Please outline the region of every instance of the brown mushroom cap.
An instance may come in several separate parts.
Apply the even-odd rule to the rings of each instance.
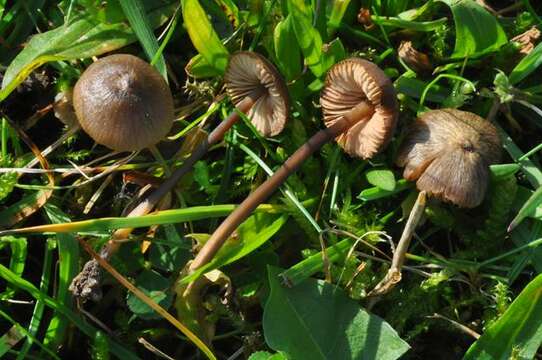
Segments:
[[[489,179],[489,165],[499,162],[501,150],[501,144],[496,128],[488,121],[473,113],[452,109],[441,109],[429,111],[421,115],[413,124],[399,152],[397,164],[405,167],[403,175],[405,179],[415,181],[418,189],[443,200],[451,202],[461,207],[471,208],[479,205],[484,198]]]
[[[105,56],[88,67],[75,85],[73,98],[74,106],[79,123],[86,133],[98,143],[119,151],[129,151],[138,150],[152,145],[164,138],[171,128],[174,117],[173,99],[169,87],[159,73],[149,64],[137,57],[125,54]]]
[[[342,61],[333,66],[328,73],[321,96],[320,101],[326,126],[331,126],[361,102],[367,102],[374,111],[352,122],[349,128],[335,140],[340,144],[348,154],[366,159],[372,157],[384,147],[391,139],[398,115],[398,109],[395,90],[390,80],[379,67],[371,62],[358,58],[351,58]]]
[[[283,129],[286,123],[289,111],[288,95],[286,84],[277,70],[271,63],[262,56],[256,53],[247,51],[233,54],[230,58],[224,79],[228,94],[235,105],[239,104],[245,97],[251,97],[255,102],[247,115],[251,120],[252,123],[263,136],[273,136],[279,134]]]

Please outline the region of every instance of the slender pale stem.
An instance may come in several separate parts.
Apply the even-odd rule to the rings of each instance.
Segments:
[[[296,171],[307,158],[326,143],[332,140],[349,128],[352,123],[361,118],[366,118],[372,115],[374,108],[366,102],[362,102],[328,128],[322,129],[313,136],[292,155],[284,163],[276,172],[245,199],[221,224],[211,236],[202,248],[190,266],[192,272],[210,261],[218,251],[224,243],[242,222],[248,218],[257,206],[263,202],[287,179],[289,175]]]
[[[195,163],[205,155],[211,146],[221,141],[226,133],[234,124],[240,120],[239,112],[247,113],[254,104],[254,99],[247,97],[237,105],[237,111],[232,112],[229,116],[216,127],[203,142],[199,144],[187,159],[183,162],[182,166],[176,169],[159,187],[146,197],[132,210],[128,213],[127,217],[141,216],[149,213],[156,205],[168,192],[172,190],[182,177],[192,169]],[[105,258],[109,258],[117,250],[120,245],[119,240],[126,239],[134,229],[128,228],[116,230],[105,247],[101,250],[100,255]]]
[[[378,296],[388,293],[401,279],[401,270],[404,263],[408,248],[416,228],[423,214],[426,203],[426,191],[421,191],[418,195],[417,199],[412,209],[396,249],[394,253],[391,266],[386,275],[368,295],[369,296]]]

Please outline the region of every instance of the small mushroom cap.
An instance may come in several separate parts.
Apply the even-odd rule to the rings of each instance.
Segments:
[[[358,58],[349,58],[338,63],[329,70],[321,96],[320,101],[326,126],[331,126],[361,102],[366,102],[373,108],[372,112],[352,122],[349,128],[335,139],[339,145],[350,155],[366,159],[372,157],[386,146],[391,139],[398,118],[398,109],[395,90],[390,80],[378,66],[371,62]]]
[[[496,128],[488,121],[473,113],[452,109],[442,109],[429,111],[421,115],[413,124],[399,151],[397,165],[405,167],[403,175],[406,180],[416,181],[416,185],[419,190],[424,190],[429,194],[442,200],[451,202],[461,207],[470,208],[480,205],[485,195],[489,179],[489,165],[499,162],[501,150],[501,143]]]
[[[75,85],[73,98],[74,106],[79,123],[86,133],[98,143],[119,151],[130,151],[139,150],[152,145],[164,138],[170,130],[174,117],[174,111],[172,95],[168,86],[160,74],[149,64],[137,57],[126,54],[105,56],[88,67]]]
[[[251,97],[255,102],[247,114],[252,123],[263,136],[274,136],[280,133],[283,129],[286,123],[289,113],[289,105],[287,89],[283,79],[273,64],[257,53],[245,51],[236,53],[231,56],[226,71],[224,79],[228,94],[235,105],[239,104],[245,97]]]

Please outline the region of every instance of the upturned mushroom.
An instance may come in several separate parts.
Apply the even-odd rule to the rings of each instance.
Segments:
[[[416,187],[420,192],[395,251],[390,269],[384,279],[371,291],[370,296],[382,295],[392,289],[401,279],[401,269],[413,233],[423,213],[427,196],[431,196],[440,200],[451,203],[463,208],[473,208],[479,206],[483,201],[489,182],[489,166],[499,161],[501,150],[501,143],[495,126],[488,121],[473,113],[452,109],[441,109],[426,112],[416,119],[409,131],[399,151],[396,164],[404,168],[403,175],[405,179],[416,182]]]
[[[289,175],[297,170],[308,157],[326,143],[335,138],[348,154],[365,159],[370,158],[382,149],[390,141],[396,122],[398,113],[395,89],[391,82],[378,66],[368,61],[357,58],[351,58],[334,65],[327,75],[324,88],[321,95],[321,102],[326,127],[315,134],[291,156],[284,163],[276,172],[253,192],[224,220],[207,241],[190,265],[190,270],[194,271],[210,261],[226,240],[241,223],[286,180]]]
[[[147,196],[132,210],[128,213],[127,217],[140,216],[149,213],[166,194],[171,191],[181,178],[192,169],[193,165],[206,154],[209,148],[222,140],[226,132],[237,122],[241,119],[239,112],[247,114],[253,124],[263,136],[274,136],[281,132],[284,127],[289,115],[289,106],[286,86],[282,78],[274,66],[261,55],[251,52],[238,52],[230,57],[224,79],[227,92],[237,109],[216,127],[203,142],[199,144],[187,159],[155,190]],[[92,260],[86,264],[81,273],[72,282],[71,289],[74,295],[83,298],[100,296],[95,294],[100,282],[96,278],[100,273],[98,264]],[[119,240],[128,238],[133,229],[127,228],[116,230],[106,245],[101,249],[100,254],[103,258],[108,259],[116,252],[120,245]]]

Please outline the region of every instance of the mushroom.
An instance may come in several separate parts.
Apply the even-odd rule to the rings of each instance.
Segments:
[[[442,109],[425,112],[412,125],[399,151],[397,165],[404,167],[403,175],[405,179],[416,182],[416,187],[420,192],[408,220],[393,257],[392,264],[385,278],[368,295],[382,295],[392,289],[395,284],[401,280],[401,269],[411,238],[425,207],[426,196],[431,196],[464,208],[473,208],[479,206],[484,198],[489,180],[489,166],[499,161],[501,150],[501,143],[495,126],[488,121],[473,113],[452,109]]]
[[[126,54],[117,54],[101,58],[88,67],[77,82],[73,90],[67,90],[57,94],[53,105],[55,116],[67,125],[68,129],[58,140],[42,151],[42,155],[46,156],[81,128],[96,142],[117,151],[133,151],[154,145],[164,137],[171,128],[174,116],[173,109],[173,99],[167,84],[158,72],[149,64],[135,56]],[[30,169],[38,163],[36,158],[25,166]]]
[[[283,129],[286,123],[289,108],[286,84],[274,66],[263,57],[256,53],[246,51],[237,53],[231,57],[224,78],[227,92],[234,104],[241,109],[243,103],[252,103],[247,112],[247,116],[258,131],[265,137],[278,135]]]
[[[98,143],[119,151],[129,151],[140,150],[155,144],[166,136],[170,129],[174,118],[173,100],[168,85],[159,73],[149,64],[137,57],[126,54],[117,54],[102,58],[90,65],[84,72],[74,87],[73,102],[76,114],[79,122],[84,131]]]
[[[190,156],[155,190],[147,196],[132,210],[128,213],[127,217],[141,216],[150,212],[155,206],[178,182],[187,172],[191,170],[194,164],[205,155],[210,147],[223,139],[225,133],[241,118],[239,112],[246,113],[256,128],[265,136],[274,136],[281,132],[287,120],[289,107],[286,86],[283,79],[273,65],[262,56],[252,52],[238,52],[230,57],[224,80],[226,89],[238,111],[233,112],[211,132],[207,138],[197,146]],[[90,261],[72,283],[71,288],[75,296],[97,298],[96,293],[99,289],[97,265],[96,261]],[[118,249],[121,243],[117,240],[128,238],[133,229],[125,228],[116,230],[106,245],[101,250],[99,255],[108,260]],[[86,274],[92,274],[91,278]]]
[[[335,138],[338,142],[350,155],[366,159],[371,157],[381,150],[390,141],[397,119],[397,104],[395,91],[391,82],[380,68],[371,62],[357,58],[351,58],[334,65],[327,75],[324,88],[321,95],[321,102],[326,128],[319,131],[313,136],[292,155],[284,163],[276,172],[253,192],[224,220],[207,241],[190,265],[190,270],[194,271],[210,261],[225,241],[242,222],[285,181],[290,174],[296,171],[308,157],[326,143]]]

